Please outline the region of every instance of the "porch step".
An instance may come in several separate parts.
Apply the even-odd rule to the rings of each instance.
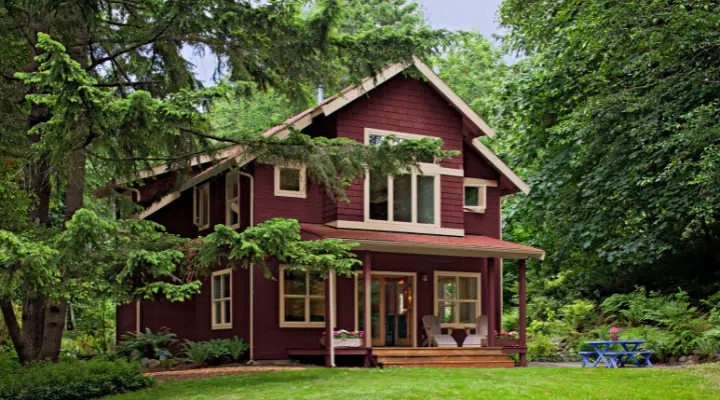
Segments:
[[[411,357],[440,356],[480,356],[503,355],[501,348],[490,348],[486,347],[482,348],[445,348],[431,347],[423,348],[419,347],[411,348],[391,348],[372,348],[372,353],[374,356]]]
[[[371,353],[377,365],[384,367],[430,367],[453,368],[510,368],[516,365],[507,355],[503,353],[501,348],[486,348],[372,348]]]
[[[455,356],[451,355],[444,355],[440,356],[428,356],[404,357],[400,356],[396,357],[388,356],[378,356],[376,360],[380,363],[400,363],[407,364],[432,362],[443,363],[448,362],[453,363],[476,362],[479,360],[486,361],[509,361],[508,356],[504,355],[482,355],[484,356],[470,355]]]
[[[477,361],[444,361],[440,362],[432,361],[422,361],[418,360],[415,362],[408,363],[396,362],[389,362],[381,363],[382,366],[386,368],[400,367],[411,368],[511,368],[515,367],[515,363],[511,359],[506,361],[483,361],[485,360]]]

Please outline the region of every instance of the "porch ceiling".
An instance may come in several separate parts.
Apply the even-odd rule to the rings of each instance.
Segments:
[[[439,255],[486,258],[493,257],[508,259],[520,259],[531,258],[543,260],[546,254],[543,250],[510,242],[479,235],[466,235],[462,237],[457,237],[421,234],[397,233],[347,229],[340,229],[324,225],[303,223],[301,227],[301,233],[306,239],[319,238],[326,239],[331,238],[351,241],[359,243],[358,250],[412,254]]]

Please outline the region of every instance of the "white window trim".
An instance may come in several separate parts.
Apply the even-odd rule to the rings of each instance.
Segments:
[[[225,188],[226,198],[225,203],[226,207],[225,224],[233,229],[239,229],[241,225],[241,197],[240,174],[236,172],[229,172],[226,176]],[[232,210],[231,209],[231,205],[233,201],[237,201],[238,207],[238,216],[236,224],[230,224]],[[238,186],[238,193],[237,197],[230,197],[232,192],[231,189],[233,183],[236,183]]]
[[[463,194],[463,207],[465,212],[480,213],[485,213],[487,206],[487,187],[497,187],[498,181],[464,177]],[[469,187],[475,187],[479,189],[479,197],[477,206],[469,206],[464,203],[465,199],[465,190]]]
[[[208,229],[210,226],[210,182],[197,186],[193,187],[193,222],[196,227],[200,230]],[[202,198],[201,193],[207,190],[207,197],[208,201],[204,208],[205,210],[206,223],[201,225],[201,215],[198,215],[198,203]]]
[[[211,330],[228,329],[232,329],[233,311],[233,300],[232,286],[233,276],[232,269],[223,269],[212,273],[211,280]],[[223,297],[218,299],[213,298],[214,292],[215,281],[214,277],[219,275],[229,275],[228,282],[230,290],[230,298]],[[221,302],[221,315],[224,315],[223,309],[225,306],[227,300],[229,300],[230,308],[230,321],[218,324],[216,322],[215,302]]]
[[[414,170],[409,174],[412,175],[411,184],[411,222],[394,221],[394,189],[393,191],[394,179],[392,176],[388,176],[388,220],[378,220],[370,218],[370,174],[367,170],[364,182],[364,222],[382,226],[413,227],[441,228],[441,204],[440,206],[441,196],[440,192],[441,186],[441,175],[434,174],[426,172],[421,175],[418,170]],[[430,176],[434,177],[434,222],[431,224],[417,222],[417,176]]]
[[[278,289],[279,297],[279,326],[282,328],[322,328],[326,327],[326,321],[318,322],[309,321],[310,315],[310,298],[320,298],[320,295],[284,295],[284,275],[285,267],[281,265],[279,269]],[[305,322],[293,321],[285,321],[285,297],[296,298],[305,298]],[[333,279],[333,290],[331,294],[331,301],[336,305],[336,281],[334,275],[328,279]],[[306,293],[309,293],[310,275],[308,271],[306,271]],[[333,307],[333,316],[337,315],[336,311],[337,307]],[[325,294],[321,297],[325,300]],[[326,281],[323,285],[327,285]]]
[[[307,196],[307,175],[306,166],[297,166],[279,165],[275,165],[274,168],[274,195],[281,197],[304,198],[308,197]],[[300,190],[296,191],[284,190],[280,189],[280,171],[282,168],[293,169],[299,169],[300,173]]]
[[[434,271],[433,290],[434,314],[440,318],[438,305],[440,300],[438,296],[438,279],[440,276],[445,277],[453,277],[457,278],[462,277],[473,277],[477,279],[477,288],[478,288],[476,304],[476,317],[480,316],[482,311],[481,302],[482,294],[481,277],[480,273],[461,272],[451,271]],[[461,329],[468,328],[473,328],[477,325],[474,321],[471,323],[461,323],[457,322],[448,324],[449,323],[441,323],[441,328],[457,328]],[[459,304],[461,302],[469,302],[472,300],[463,301],[459,299],[457,300],[448,300],[451,302],[455,302]],[[456,309],[456,318],[459,318],[459,306]]]

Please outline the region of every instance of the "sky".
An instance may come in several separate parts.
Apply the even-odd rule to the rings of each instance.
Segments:
[[[493,34],[501,33],[496,18],[496,12],[502,0],[417,0],[424,8],[426,17],[433,28],[445,28],[451,30],[477,30],[490,39]],[[198,78],[207,84],[211,84],[213,72],[217,65],[215,59],[208,54],[203,57],[193,55],[189,52],[185,54],[195,66],[195,72]]]

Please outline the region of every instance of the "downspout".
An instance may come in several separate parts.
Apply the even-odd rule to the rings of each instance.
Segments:
[[[250,263],[249,270],[249,360],[254,361],[254,265]],[[254,177],[246,172],[238,171],[239,175],[247,177],[250,181],[250,200],[249,207],[250,221],[249,226],[254,226]]]

